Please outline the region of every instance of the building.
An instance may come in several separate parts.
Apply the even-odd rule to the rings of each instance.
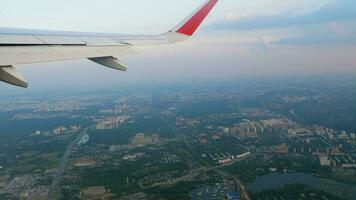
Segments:
[[[350,136],[351,139],[356,139],[356,134],[355,133],[351,133]]]
[[[333,155],[343,155],[343,154],[340,149],[339,147],[332,147],[330,150],[330,154]]]
[[[132,154],[128,154],[123,156],[122,159],[125,160],[133,161],[137,159],[137,158],[141,158],[141,157],[145,156],[145,153],[139,152],[138,153]]]
[[[219,165],[220,164],[223,164],[231,162],[233,160],[230,158],[226,158],[218,160]]]
[[[37,135],[41,135],[41,131],[38,130],[36,131],[32,134],[32,136]]]
[[[258,137],[257,128],[259,125],[258,123],[244,122],[245,123],[241,123],[238,125],[230,128],[229,131],[230,134],[236,137],[247,138],[254,138]]]
[[[145,193],[141,192],[138,193],[130,195],[130,200],[146,200],[147,199],[147,195]]]
[[[331,166],[331,162],[327,156],[320,156],[319,161],[320,161],[320,165],[323,166]]]
[[[218,140],[222,137],[220,135],[216,133],[217,134],[213,134],[212,137],[213,140]]]
[[[109,151],[114,152],[112,151],[127,150],[131,149],[134,147],[130,144],[126,144],[128,145],[112,145],[109,147]]]
[[[65,133],[67,130],[67,128],[63,126],[61,126],[57,128],[52,131],[54,135],[57,135]]]
[[[147,136],[143,133],[138,133],[132,140],[132,145],[137,146],[144,146],[150,144],[156,144],[160,142],[160,138],[159,134],[152,134],[151,136]]]
[[[101,199],[99,198],[107,193],[107,192],[104,186],[96,186],[94,187],[89,187],[82,190],[80,194],[82,200],[83,199],[94,199],[98,198]]]
[[[230,200],[238,200],[239,199],[238,194],[238,192],[229,192],[231,193],[227,194],[227,199]]]
[[[81,158],[77,160],[74,164],[75,167],[90,167],[94,165],[95,165],[95,161],[93,159],[89,158]]]
[[[349,163],[347,164],[342,164],[342,168],[356,168],[356,163]]]
[[[128,116],[118,116],[120,117],[109,118],[96,124],[96,129],[99,130],[109,130],[117,128],[129,118]]]
[[[275,153],[285,154],[289,153],[288,147],[284,142],[283,144],[279,145],[278,144],[275,148]]]
[[[291,123],[289,120],[283,119],[270,119],[268,120],[263,120],[262,123],[264,126],[265,127],[270,127],[274,129],[285,129],[289,128],[289,127]]]
[[[151,135],[152,143],[159,143],[160,141],[160,135],[158,134],[153,134]]]
[[[346,132],[347,131],[342,131],[340,135],[338,135],[338,139],[345,140],[349,139],[349,137]]]
[[[85,135],[81,137],[81,138],[78,142],[77,144],[79,145],[86,144],[89,140],[90,139],[88,134],[85,134]]]
[[[291,129],[287,129],[289,130],[287,131],[289,135],[293,136],[300,135],[309,135],[311,133],[310,130],[309,130],[306,128],[295,128]]]
[[[73,132],[77,132],[81,130],[81,126],[79,125],[77,126],[70,126],[71,131]]]
[[[224,182],[207,185],[204,185],[190,192],[191,199],[194,200],[219,200],[224,199],[233,200],[237,200],[239,195],[235,188],[235,186],[233,182],[225,181]]]
[[[200,134],[198,138],[200,143],[207,144],[208,142],[208,136],[205,134]]]

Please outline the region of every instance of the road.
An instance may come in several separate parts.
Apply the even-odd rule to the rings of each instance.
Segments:
[[[56,174],[54,178],[48,194],[48,200],[55,200],[59,197],[60,187],[60,183],[65,170],[66,164],[69,159],[70,155],[73,153],[73,149],[84,135],[87,134],[88,128],[86,128],[68,145],[58,166]],[[251,154],[242,157],[231,162],[216,166],[208,168],[206,167],[202,167],[198,169],[192,171],[187,175],[176,179],[171,181],[160,183],[156,183],[150,186],[143,186],[142,182],[140,185],[143,188],[148,188],[165,185],[173,185],[180,182],[191,179],[197,176],[203,172],[205,172],[213,170],[217,170],[224,167],[232,165],[239,161],[243,160],[249,157]],[[245,200],[250,200],[245,189],[243,185],[236,176],[230,175],[230,177],[233,177],[236,184],[240,189],[242,193]],[[218,170],[222,172],[224,171]]]
[[[246,190],[244,186],[238,178],[238,177],[230,173],[220,170],[220,168],[221,168],[232,165],[239,161],[243,160],[251,156],[251,154],[247,154],[246,156],[242,157],[231,162],[216,166],[208,168],[204,167],[191,171],[190,174],[184,176],[171,181],[164,182],[160,183],[156,183],[150,186],[143,186],[142,182],[141,184],[140,182],[140,186],[145,189],[154,187],[159,186],[169,185],[173,185],[183,181],[190,180],[195,177],[202,173],[202,172],[215,171],[220,174],[226,177],[231,177],[233,178],[236,185],[239,189],[242,197],[242,200],[250,200],[250,199]]]
[[[293,109],[289,111],[290,114],[299,120],[304,123],[307,123],[307,121],[301,117],[296,113],[295,112]]]
[[[221,169],[215,169],[214,171],[226,177],[232,177],[234,180],[236,186],[238,187],[241,194],[242,200],[250,200],[250,199],[247,192],[245,187],[242,183],[238,178],[238,177],[228,172],[220,170]]]
[[[73,151],[73,149],[84,135],[88,133],[87,132],[89,128],[86,128],[68,145],[57,168],[57,171],[52,183],[50,190],[48,194],[48,200],[53,200],[57,199],[58,196],[60,191],[60,183],[65,170],[66,164],[69,159],[69,158]]]

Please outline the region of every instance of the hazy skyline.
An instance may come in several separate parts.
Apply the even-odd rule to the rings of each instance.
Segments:
[[[121,58],[122,62],[128,67],[129,71],[125,73],[108,69],[85,60],[17,66],[29,81],[30,89],[36,87],[75,87],[115,85],[134,83],[141,81],[160,81],[193,79],[234,79],[250,77],[267,77],[291,75],[311,75],[356,74],[356,59],[354,55],[356,51],[356,5],[350,0],[287,0],[283,1],[271,0],[256,0],[252,1],[242,0],[220,0],[219,4],[209,17],[202,27],[190,41],[176,45],[139,49],[141,54]],[[1,4],[0,13],[0,27],[10,27],[120,33],[138,33],[151,34],[164,32],[175,26],[182,19],[200,5],[205,0],[186,0],[174,1],[154,0],[150,1],[128,0],[106,0],[105,2],[97,0],[58,0],[54,6],[51,1],[39,0],[22,1],[18,0],[0,0]],[[10,90],[22,90],[4,84],[0,84],[3,89]]]

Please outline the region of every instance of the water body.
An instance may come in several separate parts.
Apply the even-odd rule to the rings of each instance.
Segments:
[[[285,173],[281,174],[270,174],[262,176],[258,178],[252,183],[248,185],[249,189],[254,192],[259,192],[263,190],[271,189],[275,189],[287,184],[300,183],[312,187],[312,188],[326,192],[347,200],[354,200],[356,196],[356,185],[351,185],[340,183],[333,181],[325,179],[320,178],[306,174],[300,173]]]

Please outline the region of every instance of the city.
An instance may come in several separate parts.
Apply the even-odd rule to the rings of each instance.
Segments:
[[[47,1],[0,0],[0,200],[356,200],[356,0],[257,0],[247,1],[225,0],[157,0],[153,1],[131,0],[75,0]]]
[[[265,200],[280,199],[341,199],[352,200],[356,193],[356,140],[355,85],[342,79],[328,85],[320,84],[323,80],[304,82],[280,80],[276,81],[228,82],[221,85],[179,85],[163,88],[152,87],[142,91],[133,89],[123,92],[118,91],[104,95],[93,93],[76,95],[58,96],[52,93],[45,97],[30,96],[25,98],[9,97],[0,100],[0,199],[7,199],[174,199],[240,199],[244,200],[255,199]]]

